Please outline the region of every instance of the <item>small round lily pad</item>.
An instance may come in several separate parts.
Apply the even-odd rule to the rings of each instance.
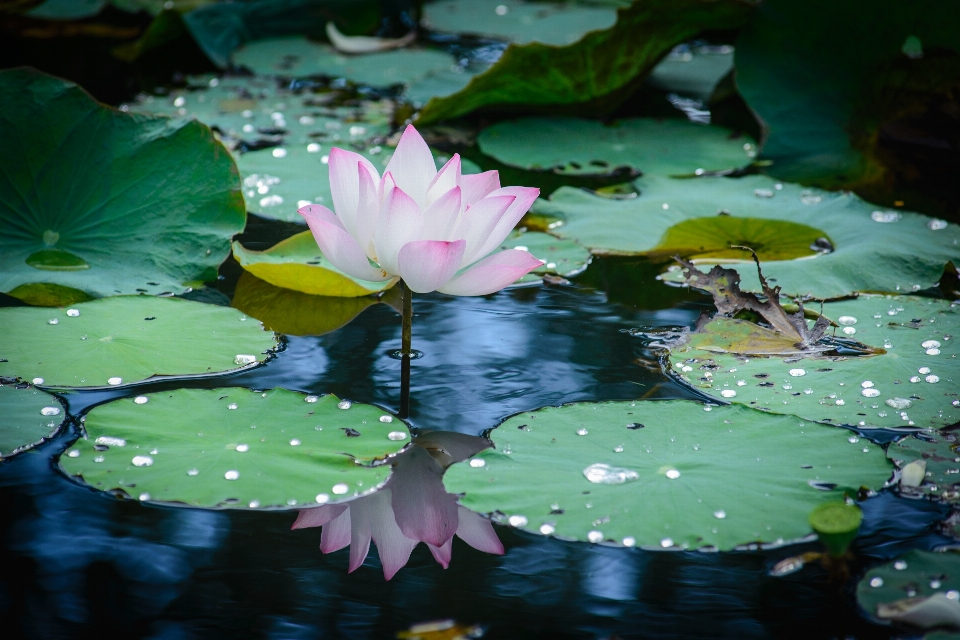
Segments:
[[[92,387],[113,386],[140,381],[156,375],[192,375],[222,372],[264,361],[277,344],[276,337],[255,320],[234,309],[174,298],[160,298],[149,296],[118,296],[57,309],[18,307],[0,309],[3,342],[0,346],[0,376],[16,377],[47,387]]]
[[[175,390],[122,399],[94,408],[85,418],[86,438],[80,439],[59,458],[63,471],[100,490],[122,492],[140,500],[202,507],[257,508],[299,508],[320,503],[343,501],[374,489],[388,478],[390,465],[370,466],[374,461],[395,453],[411,441],[405,424],[374,406],[350,403],[329,395],[320,397],[276,389],[264,393],[238,388]]]
[[[58,399],[31,386],[3,384],[0,387],[0,415],[4,416],[0,422],[0,460],[5,459],[17,453],[31,448],[55,434],[64,419],[65,412]]]
[[[861,486],[880,488],[893,471],[878,446],[865,453],[847,441],[846,432],[789,416],[774,415],[739,406],[709,407],[691,401],[642,401],[634,402],[579,403],[518,414],[503,423],[490,435],[496,447],[449,469],[443,481],[450,492],[462,494],[461,503],[474,511],[497,514],[505,524],[565,539],[667,548],[717,548],[724,550],[751,543],[784,543],[809,535],[808,513],[820,503],[837,501],[844,493],[855,494]]]
[[[934,552],[914,550],[892,561],[868,571],[857,585],[857,599],[859,604],[871,617],[889,620],[911,607],[932,596],[945,597],[954,603],[956,611],[960,611],[960,554],[953,552]]]

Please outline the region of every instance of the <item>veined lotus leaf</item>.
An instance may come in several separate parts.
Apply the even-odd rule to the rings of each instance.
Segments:
[[[444,0],[425,4],[421,21],[425,27],[436,30],[457,33],[466,33],[503,39],[518,44],[537,42],[553,45],[569,45],[579,40],[589,31],[610,29],[617,21],[617,12],[613,6],[586,6],[573,3],[544,3],[515,0]]]
[[[787,237],[782,245],[770,240],[778,234],[757,222],[742,223],[742,238],[733,222],[705,223],[703,239],[697,244],[695,228],[678,226],[684,245],[693,246],[695,256],[702,246],[713,251],[721,250],[714,236],[721,227],[727,242],[755,247],[770,283],[781,286],[785,295],[808,295],[820,299],[838,298],[859,291],[887,292],[908,291],[935,285],[947,261],[959,258],[960,226],[908,212],[881,210],[852,194],[832,193],[776,181],[763,175],[739,178],[705,177],[683,180],[647,175],[634,182],[641,194],[630,200],[612,200],[567,187],[560,188],[547,200],[539,199],[533,208],[537,214],[554,218],[561,223],[550,230],[556,236],[576,240],[596,254],[663,255],[666,251],[683,249],[661,244],[673,227],[689,220],[730,216],[773,223],[786,222],[822,231],[833,251],[802,259],[779,259],[802,250]],[[742,252],[744,261],[720,263],[741,273],[743,290],[760,291],[756,268],[748,252]],[[682,273],[678,270],[663,275],[666,281],[683,282]],[[719,260],[701,258],[705,271]],[[784,234],[797,232],[797,227],[787,225]]]
[[[0,118],[0,147],[4,148],[0,178],[0,291],[9,292],[25,285],[28,300],[32,284],[55,284],[97,297],[135,293],[183,292],[189,283],[214,277],[216,269],[228,254],[230,237],[244,228],[245,218],[238,174],[228,153],[208,128],[198,123],[123,113],[101,105],[75,85],[28,69],[0,71],[0,98],[5,106]],[[66,299],[78,299],[79,294],[67,292]]]
[[[918,494],[950,502],[960,502],[960,448],[956,435],[948,432],[929,431],[921,433],[921,437],[911,436],[889,446],[887,452],[888,457],[901,469],[912,463],[919,461],[922,465],[921,483],[915,487],[901,485],[902,493]]]
[[[483,130],[477,138],[481,151],[504,163],[521,168],[547,170],[570,175],[607,173],[619,167],[628,167],[641,171],[646,175],[692,175],[696,173],[724,171],[740,168],[752,162],[745,148],[753,149],[753,140],[735,136],[728,129],[677,119],[661,120],[642,118],[620,120],[608,125],[591,119],[558,118],[528,118],[497,123]]]
[[[533,42],[526,44],[511,44],[492,67],[476,76],[461,91],[431,100],[420,112],[418,123],[425,124],[458,117],[482,108],[513,109],[591,113],[613,109],[633,90],[635,81],[647,74],[672,47],[693,37],[705,29],[730,29],[740,27],[752,12],[752,4],[730,0],[707,2],[700,0],[682,0],[675,2],[656,0],[651,2],[636,2],[619,10],[616,23],[608,29],[591,31],[572,44],[556,45]]]
[[[340,271],[323,256],[311,232],[305,231],[291,237],[264,251],[254,251],[246,249],[238,242],[233,243],[234,256],[243,268],[262,280],[276,286],[318,296],[357,297],[379,292],[395,284],[395,279],[382,282],[370,282],[357,279]]]
[[[654,67],[647,80],[648,84],[660,89],[706,102],[710,99],[717,85],[733,68],[733,47],[691,47],[682,45],[677,47]]]
[[[406,425],[374,406],[340,401],[333,394],[320,397],[276,389],[262,393],[240,388],[184,389],[122,399],[94,408],[85,419],[86,437],[75,442],[59,460],[65,473],[80,477],[86,484],[103,491],[122,491],[139,500],[212,508],[299,508],[320,503],[346,500],[374,489],[389,477],[390,465],[372,466],[368,463],[395,453],[410,441]]]
[[[871,617],[889,620],[895,618],[913,605],[919,604],[921,599],[937,596],[950,598],[956,605],[956,594],[960,588],[960,554],[953,552],[936,552],[913,550],[887,564],[869,570],[857,585],[857,599],[859,604]],[[952,636],[936,634],[923,637],[927,638],[947,638]]]
[[[67,309],[50,309],[18,307],[0,309],[0,324],[4,329],[0,358],[0,376],[21,378],[46,387],[101,387],[132,383],[158,375],[193,375],[217,373],[264,361],[277,342],[272,332],[265,331],[260,323],[233,309],[180,299],[145,296],[120,296],[79,304]]]
[[[910,426],[939,428],[960,421],[960,363],[955,356],[960,351],[952,337],[960,333],[960,312],[951,302],[923,297],[862,295],[856,299],[824,304],[823,313],[839,325],[836,334],[885,351],[876,355],[824,357],[814,352],[807,357],[797,352],[771,357],[755,357],[737,341],[739,324],[724,318],[712,321],[703,332],[691,335],[688,343],[672,348],[669,360],[672,371],[684,381],[721,400],[808,419],[864,428]]]
[[[21,388],[15,385],[3,384],[0,388],[0,415],[4,416],[0,424],[0,461],[22,451],[31,448],[56,433],[64,418],[64,410],[57,398],[32,387]]]
[[[583,272],[590,263],[591,256],[589,251],[574,241],[558,239],[546,233],[530,231],[528,232],[514,232],[502,243],[502,248],[507,249],[523,248],[527,250],[540,260],[545,261],[543,265],[520,279],[517,283],[527,283],[540,281],[544,275],[556,275],[564,277],[573,277]]]
[[[243,272],[238,281],[232,301],[233,306],[248,315],[261,321],[265,327],[278,333],[301,336],[326,334],[345,326],[367,308],[381,302],[375,296],[351,297],[335,297],[312,295],[274,286],[247,272]]]
[[[579,403],[527,412],[511,417],[490,434],[497,448],[482,452],[468,462],[451,466],[443,479],[449,491],[462,494],[461,504],[477,512],[501,512],[505,523],[536,533],[589,542],[609,541],[626,546],[732,549],[753,542],[784,543],[809,535],[808,515],[813,508],[864,486],[880,488],[893,471],[879,447],[873,446],[865,453],[847,441],[846,432],[789,416],[770,414],[739,406],[706,407],[691,401],[642,401],[634,402]]]
[[[885,134],[895,134],[895,128],[881,133],[884,124],[925,111],[927,106],[957,90],[957,56],[960,46],[960,5],[925,0],[907,5],[894,3],[874,20],[863,20],[864,13],[876,8],[866,0],[849,1],[840,6],[826,0],[798,4],[787,0],[764,1],[736,42],[736,82],[740,93],[767,129],[762,156],[773,163],[768,172],[781,178],[820,186],[849,187],[880,184],[890,179],[889,160],[896,155],[880,147]],[[906,46],[911,37],[922,42],[922,51],[912,51]]]

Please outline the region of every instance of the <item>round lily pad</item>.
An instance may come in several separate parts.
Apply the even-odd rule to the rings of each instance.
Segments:
[[[0,72],[0,98],[5,106],[0,119],[0,165],[0,192],[5,194],[0,210],[0,290],[32,302],[42,299],[54,304],[78,300],[83,294],[95,297],[137,293],[182,293],[191,283],[215,277],[216,268],[228,255],[230,237],[243,229],[245,218],[238,175],[229,154],[208,129],[199,123],[123,113],[100,104],[75,85],[25,68]],[[62,296],[50,300],[50,285],[57,285]]]
[[[857,586],[857,600],[861,607],[874,618],[889,619],[897,612],[932,596],[946,596],[960,611],[960,605],[956,603],[960,595],[960,554],[953,552],[934,552],[913,550],[891,562],[868,571]],[[894,603],[902,605],[898,608]]]
[[[749,253],[735,247],[748,246],[754,250],[761,261],[786,260],[813,256],[819,253],[816,243],[822,238],[830,242],[826,232],[811,226],[788,221],[728,216],[717,216],[710,218],[695,218],[680,222],[667,229],[658,246],[652,250],[650,254],[671,257],[678,255],[692,261],[742,260]]]
[[[733,549],[738,545],[757,542],[782,543],[809,535],[808,514],[819,504],[832,501],[863,486],[880,488],[893,470],[878,446],[865,453],[848,442],[844,432],[789,416],[773,415],[739,406],[711,407],[688,401],[579,403],[520,414],[505,421],[491,435],[497,449],[484,451],[470,461],[452,466],[443,479],[449,491],[463,494],[461,504],[477,512],[500,512],[505,523],[533,532],[589,542],[609,541],[627,546]]]
[[[481,132],[476,141],[483,152],[507,164],[527,169],[551,170],[558,173],[573,175],[607,173],[619,167],[627,167],[654,175],[688,175],[736,169],[752,162],[748,151],[753,148],[752,140],[734,136],[732,132],[724,128],[675,119],[658,120],[641,118],[620,120],[608,125],[594,120],[559,118],[527,118],[494,124]]]
[[[276,286],[314,295],[341,297],[357,297],[379,292],[392,286],[396,281],[372,282],[356,279],[340,271],[323,256],[311,232],[306,231],[291,237],[264,251],[254,251],[246,249],[238,242],[233,243],[234,256],[242,267],[259,278]]]
[[[901,492],[913,495],[922,495],[950,502],[960,502],[960,445],[955,434],[947,432],[939,432],[930,430],[904,439],[888,446],[887,455],[902,470],[908,465],[916,463],[921,465],[920,471],[921,483],[914,487],[901,485]]]
[[[302,336],[311,335],[316,336],[325,334],[341,328],[369,307],[377,304],[381,301],[375,296],[351,297],[337,297],[313,295],[278,287],[260,279],[248,272],[244,272],[238,281],[232,301],[233,306],[253,318],[260,320],[266,328],[282,334]]]
[[[857,299],[824,304],[823,313],[840,325],[835,331],[837,337],[852,339],[886,352],[875,355],[824,356],[814,353],[806,357],[797,350],[778,357],[747,356],[740,343],[729,341],[732,320],[716,319],[701,332],[692,335],[687,343],[672,348],[669,360],[673,372],[683,380],[722,401],[742,404],[780,413],[789,413],[809,419],[863,428],[908,426],[941,427],[960,421],[960,387],[960,363],[955,356],[959,351],[954,336],[960,333],[960,311],[948,301],[920,297],[863,295]],[[874,448],[864,441],[863,448]]]
[[[177,390],[127,398],[94,408],[85,418],[86,438],[76,441],[59,460],[63,471],[102,491],[121,491],[141,500],[204,507],[261,508],[292,508],[345,500],[377,488],[389,475],[390,465],[372,466],[368,464],[398,451],[410,441],[406,425],[373,406],[341,401],[331,394],[321,397],[277,389],[263,393],[239,388]]]
[[[558,239],[546,233],[532,231],[528,232],[514,232],[502,243],[502,248],[507,249],[523,248],[545,263],[542,266],[527,274],[516,282],[520,283],[539,282],[544,275],[555,275],[563,277],[573,277],[583,272],[590,263],[591,256],[589,251],[574,241]]]
[[[764,273],[773,283],[782,287],[784,295],[810,295],[819,299],[842,297],[858,291],[879,292],[906,292],[931,286],[939,280],[946,262],[957,259],[960,226],[914,213],[881,209],[851,194],[829,192],[778,182],[762,175],[739,178],[705,177],[682,180],[648,175],[634,182],[641,195],[629,200],[613,200],[563,186],[547,200],[542,199],[533,205],[534,212],[557,219],[551,234],[576,240],[596,254],[646,255],[664,248],[660,245],[672,227],[691,219],[726,217],[789,222],[822,231],[833,250],[799,260],[776,260],[777,243],[770,244],[771,234],[757,222],[744,226],[752,234],[738,239],[741,244],[773,248],[773,260],[764,262]],[[743,290],[760,291],[756,268],[747,252],[742,253],[744,261],[721,263],[740,272]],[[681,272],[664,274],[667,281],[682,282]],[[705,271],[718,262],[715,258],[703,258]],[[715,247],[715,241],[705,233],[700,242]],[[783,242],[792,247],[785,228]]]
[[[266,332],[260,323],[234,309],[174,298],[158,298],[150,296],[119,296],[58,309],[46,309],[22,307],[0,309],[0,318],[4,339],[0,347],[0,376],[17,377],[48,387],[101,387],[132,383],[157,375],[192,375],[222,372],[264,361],[277,342],[272,332]]]
[[[511,0],[445,0],[424,5],[421,21],[428,28],[441,31],[473,34],[504,39],[519,44],[534,42],[556,45],[569,45],[579,40],[590,31],[611,28],[617,21],[616,6],[585,6],[572,3],[548,3]]]
[[[26,385],[0,385],[0,415],[4,416],[0,424],[0,460],[5,459],[21,451],[29,449],[55,434],[64,419],[65,413],[58,398]]]

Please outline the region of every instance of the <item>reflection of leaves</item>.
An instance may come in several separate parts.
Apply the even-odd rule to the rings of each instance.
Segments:
[[[263,322],[265,327],[279,333],[291,335],[322,335],[336,330],[347,324],[367,308],[380,302],[376,297],[370,296],[348,298],[312,295],[272,285],[245,271],[238,281],[233,300],[234,307]]]
[[[535,42],[523,45],[512,44],[489,70],[474,77],[464,89],[448,96],[431,99],[420,113],[420,124],[458,117],[485,107],[508,107],[545,110],[550,105],[550,111],[557,114],[558,110],[591,113],[613,106],[632,90],[634,81],[649,72],[664,54],[674,46],[706,29],[728,29],[740,26],[752,10],[752,4],[730,0],[706,2],[701,0],[658,0],[649,2],[638,2],[619,10],[616,24],[609,29],[591,32],[575,43],[567,46],[554,46]]]
[[[831,321],[823,316],[819,317],[812,328],[808,327],[805,316],[802,301],[797,299],[798,311],[792,314],[786,312],[780,302],[780,287],[771,287],[763,275],[758,258],[752,250],[745,249],[750,251],[756,263],[760,283],[766,300],[761,301],[756,294],[740,291],[740,276],[738,272],[716,265],[706,275],[696,269],[693,264],[679,257],[675,258],[683,266],[685,275],[690,285],[708,292],[714,297],[714,302],[720,314],[732,315],[741,310],[748,310],[759,314],[778,332],[789,339],[794,340],[795,344],[803,350],[811,349],[823,336]]]

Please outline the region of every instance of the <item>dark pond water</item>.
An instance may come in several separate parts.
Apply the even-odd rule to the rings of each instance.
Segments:
[[[278,387],[337,396],[398,409],[400,363],[387,354],[399,346],[400,318],[390,306],[374,305],[340,330],[317,337],[287,337],[283,349],[267,364],[244,373],[201,380],[145,383],[132,389],[74,393],[64,396],[73,421],[58,439],[0,465],[0,607],[4,637],[71,638],[388,638],[418,622],[448,618],[485,627],[487,638],[848,638],[888,638],[891,632],[859,615],[850,587],[832,583],[824,569],[814,565],[785,578],[768,577],[767,570],[780,559],[816,547],[815,543],[778,549],[722,553],[628,549],[562,542],[496,526],[507,552],[501,557],[483,554],[456,539],[450,568],[444,571],[421,544],[393,581],[385,582],[375,552],[356,573],[347,574],[348,550],[321,555],[318,529],[289,530],[296,513],[249,513],[156,507],[108,497],[74,483],[55,469],[55,458],[78,434],[76,419],[94,405],[122,396],[184,386]],[[661,373],[655,353],[623,330],[640,327],[692,326],[701,311],[711,309],[705,296],[653,282],[654,269],[610,259],[594,263],[575,286],[519,289],[480,299],[419,295],[415,302],[414,346],[425,354],[413,363],[411,418],[414,427],[480,434],[515,412],[581,400],[698,397]],[[885,491],[863,503],[865,522],[855,546],[854,574],[912,548],[928,549],[950,542],[933,531],[945,512],[933,502],[906,500]],[[221,288],[231,293],[236,273],[227,265]]]

